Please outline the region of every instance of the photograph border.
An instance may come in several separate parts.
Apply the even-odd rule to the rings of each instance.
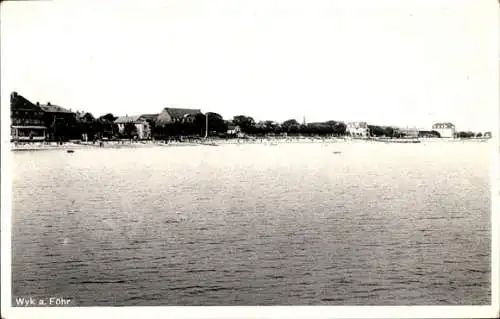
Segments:
[[[500,87],[498,61],[498,54],[494,53],[496,60],[494,65],[498,75],[495,82],[487,85],[496,92],[494,100],[488,101],[494,109],[495,116],[492,120],[494,133],[490,144],[492,149],[491,188],[491,305],[485,306],[258,306],[215,306],[211,307],[197,306],[134,307],[130,306],[114,307],[12,307],[11,240],[12,230],[12,173],[11,169],[13,161],[10,143],[10,115],[9,100],[10,92],[4,92],[6,86],[3,69],[1,75],[1,172],[1,304],[2,318],[12,319],[16,318],[98,318],[102,317],[113,318],[161,317],[176,318],[489,318],[500,317],[499,306],[500,250],[499,244],[500,240],[500,160]]]

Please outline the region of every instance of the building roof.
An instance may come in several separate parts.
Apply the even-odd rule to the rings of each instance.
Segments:
[[[445,122],[447,123],[435,123],[433,126],[433,127],[438,126],[444,126],[446,128],[454,128],[455,126],[455,125],[449,122]]]
[[[167,107],[163,109],[173,118],[177,118],[179,119],[188,116],[193,116],[199,114],[201,114],[201,109],[178,108]]]
[[[49,113],[73,113],[73,112],[69,110],[59,106],[48,103],[49,104],[43,105],[41,105],[42,110]]]
[[[17,109],[16,110],[22,109],[33,110],[41,110],[41,108],[30,101],[21,95],[16,92],[12,92],[10,98],[11,110]]]
[[[124,116],[118,117],[115,121],[116,124],[121,124],[132,123],[136,124],[138,123],[142,123],[145,121],[140,114],[137,116]]]
[[[146,120],[156,120],[159,114],[144,114],[140,115],[140,117]]]
[[[368,128],[368,126],[367,122],[348,122],[346,126],[348,127],[363,128]]]

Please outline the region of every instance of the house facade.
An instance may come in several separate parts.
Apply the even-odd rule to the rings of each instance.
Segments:
[[[12,92],[10,97],[11,111],[11,141],[43,141],[47,138],[46,134],[47,128],[44,121],[44,111],[39,104],[34,104],[16,92]]]
[[[117,126],[120,134],[130,134],[135,137],[139,139],[147,139],[151,138],[151,130],[149,122],[141,116],[124,116],[116,118],[115,122]],[[135,128],[131,132],[127,132],[130,126]]]
[[[76,138],[75,134],[76,120],[76,113],[73,112],[60,106],[54,105],[49,102],[46,104],[40,106],[44,113],[44,121],[47,128],[47,135],[49,140],[67,140],[72,138]]]
[[[455,137],[456,129],[454,124],[450,123],[436,123],[432,126],[432,130],[433,130],[439,133],[441,138],[451,138]]]
[[[227,135],[237,135],[242,132],[241,131],[240,127],[238,125],[228,124]]]
[[[368,137],[370,134],[367,122],[348,122],[346,126],[346,133],[351,136],[356,137]]]

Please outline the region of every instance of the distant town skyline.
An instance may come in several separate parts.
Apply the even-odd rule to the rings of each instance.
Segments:
[[[16,91],[34,103],[51,103],[75,110],[85,110],[97,116],[110,112],[117,116],[157,113],[169,105],[194,108],[221,114],[226,120],[238,115],[252,116],[256,121],[271,120],[281,122],[293,118],[302,123],[304,116],[307,122],[334,120],[345,121],[365,121],[372,124],[428,128],[437,122],[453,122],[459,130],[488,131],[495,129],[498,118],[498,10],[496,2],[458,1],[379,1],[375,2],[355,1],[243,1],[238,3],[223,1],[153,1],[143,4],[132,2],[23,2],[3,2],[1,12],[2,106],[8,105],[10,93]]]

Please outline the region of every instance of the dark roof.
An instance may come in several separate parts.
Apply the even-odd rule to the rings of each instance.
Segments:
[[[41,108],[30,101],[21,95],[16,93],[17,92],[12,92],[10,101],[11,103],[11,109],[18,109],[41,110]]]
[[[48,105],[41,105],[42,110],[49,113],[74,113],[69,110],[59,106],[51,104],[46,104]]]
[[[178,108],[177,108],[172,108],[168,107],[163,109],[173,118],[182,118],[186,116],[187,115],[193,116],[199,114],[201,114],[201,110],[199,109]]]

